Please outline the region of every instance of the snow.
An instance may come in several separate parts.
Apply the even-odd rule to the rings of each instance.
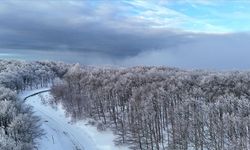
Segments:
[[[123,150],[128,150],[128,147],[119,147],[114,145],[113,141],[115,137],[111,131],[100,132],[93,126],[87,124],[88,120],[79,121],[75,123],[71,123],[70,118],[66,117],[63,109],[61,105],[56,106],[55,108],[48,104],[49,100],[51,96],[49,92],[47,92],[31,97],[26,100],[26,103],[31,105],[34,109],[36,115],[40,117],[42,122],[42,127],[46,133],[38,142],[39,144],[38,149],[41,150],[118,150],[116,149]],[[45,88],[36,90],[26,91],[18,95],[22,99],[32,94],[36,93],[40,91],[48,90],[48,88]],[[44,99],[44,101],[41,100]]]

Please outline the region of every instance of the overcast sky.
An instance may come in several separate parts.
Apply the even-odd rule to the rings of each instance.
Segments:
[[[117,0],[46,0],[35,1],[29,0],[0,0],[0,58],[6,58],[10,59],[14,58],[30,60],[61,60],[69,62],[78,62],[90,65],[114,65],[123,66],[146,65],[157,65],[172,66],[184,68],[225,69],[250,69],[250,1],[246,0],[154,0],[150,1],[128,0],[121,1]]]

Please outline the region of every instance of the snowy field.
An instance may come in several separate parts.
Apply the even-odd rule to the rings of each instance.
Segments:
[[[87,124],[87,121],[80,121],[76,123],[71,123],[70,118],[65,117],[64,111],[60,104],[55,108],[51,107],[48,102],[51,97],[50,92],[47,92],[31,97],[26,100],[26,103],[31,105],[34,107],[35,115],[40,116],[42,123],[42,127],[46,134],[38,141],[39,145],[38,149],[41,150],[119,150],[129,150],[125,147],[118,147],[113,144],[114,136],[111,131],[100,132],[94,127]],[[22,99],[30,95],[48,89],[40,89],[38,90],[26,91],[19,95]]]

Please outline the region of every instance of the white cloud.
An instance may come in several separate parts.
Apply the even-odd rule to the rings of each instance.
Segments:
[[[210,22],[205,19],[195,18],[191,16],[189,16],[183,13],[167,7],[167,3],[162,4],[150,1],[127,1],[125,2],[131,5],[137,9],[138,13],[133,15],[135,15],[138,19],[144,20],[144,22],[148,22],[148,26],[156,28],[157,28],[180,29],[186,31],[199,32],[203,32],[210,33],[208,32],[217,33],[224,33],[229,31],[228,29],[220,26],[211,24]],[[209,4],[210,3],[203,1],[205,2],[194,1],[196,2],[192,3],[189,0],[188,3],[195,5],[199,3],[205,4]],[[186,0],[185,3],[187,2]]]

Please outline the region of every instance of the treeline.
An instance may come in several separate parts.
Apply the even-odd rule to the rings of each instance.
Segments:
[[[48,62],[36,62],[14,61],[0,60],[0,150],[30,150],[35,149],[37,139],[41,137],[44,134],[40,127],[40,122],[39,118],[33,115],[33,112],[31,107],[25,104],[23,100],[18,99],[17,93],[27,89],[37,88],[46,86],[49,84],[51,84],[54,78],[63,76],[67,69],[67,65],[62,63]]]
[[[79,65],[75,65],[69,69],[62,79],[57,81],[52,88],[52,93],[57,103],[62,103],[66,111],[75,119],[92,118],[98,122],[98,129],[112,128],[116,136],[116,144],[129,144],[131,149],[150,150],[186,150],[190,149],[199,150],[250,150],[250,142],[250,72],[222,72],[188,71],[173,68],[157,67],[138,67],[123,69],[107,69],[83,68]]]

